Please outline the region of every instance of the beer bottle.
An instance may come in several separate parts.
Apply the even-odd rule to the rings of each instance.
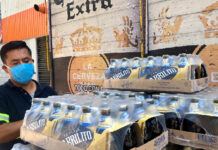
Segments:
[[[191,113],[186,113],[184,117],[182,127],[183,127],[182,130],[190,132],[199,133],[205,134],[207,132],[198,124],[196,124],[196,120],[200,119],[199,118],[198,111],[199,113],[198,105],[199,99],[195,98],[192,98],[191,101],[190,105],[189,110]]]
[[[41,101],[37,99],[33,99],[32,101],[32,105],[30,109],[31,110],[27,110],[25,115],[24,122],[24,126],[28,126],[32,121],[34,121],[37,116],[38,116],[40,107],[41,105]]]
[[[88,106],[83,106],[82,109],[82,113],[80,117],[80,126],[88,128],[93,131],[98,122],[96,122],[96,118],[94,118],[98,116],[93,116],[92,113],[92,108]],[[93,111],[95,111],[94,108]]]
[[[214,112],[217,116],[218,114],[218,99],[216,99],[213,101],[214,105]]]
[[[171,129],[175,129],[179,130],[180,128],[180,116],[178,112],[177,111],[178,107],[179,109],[178,99],[180,99],[176,96],[172,96],[170,100],[169,109],[169,111],[163,112],[160,113],[164,114],[165,118],[165,120],[167,128]]]
[[[109,128],[111,128],[113,125],[113,119],[111,117],[111,109],[102,109],[101,112],[101,116],[100,121],[97,127],[96,132],[96,133],[100,134],[102,133]]]
[[[42,132],[42,134],[49,136],[52,136],[58,121],[58,119],[62,117],[63,113],[61,106],[61,104],[59,103],[53,103],[53,111],[52,111],[50,116],[49,117],[46,122],[46,125]]]
[[[163,130],[163,128],[159,121],[158,122],[158,118],[157,117],[153,117],[151,118],[147,120],[146,119],[144,130],[144,143],[146,143],[157,137],[162,134]]]
[[[58,123],[57,124],[54,129],[53,133],[53,137],[57,137],[58,139],[62,141],[63,140],[69,135],[77,128],[78,128],[79,124],[80,110],[78,107],[77,109],[75,105],[67,105],[67,108],[64,116],[62,117],[64,118],[59,119]]]
[[[131,67],[132,69],[136,69],[140,67],[140,58],[138,57],[134,57],[136,58],[131,59]]]
[[[180,53],[179,58],[180,56],[178,66],[180,68],[184,68],[188,63],[187,55],[184,53],[182,54],[181,55]]]
[[[169,59],[169,55],[163,55],[162,59],[163,57],[162,62],[162,67],[166,68],[169,67],[170,67]]]
[[[146,67],[149,68],[154,68],[155,63],[154,58],[153,56],[149,56],[147,59],[147,62]]]
[[[136,103],[135,101],[134,108],[133,117],[137,120],[139,120],[143,118],[144,116],[145,118],[144,113],[143,102],[139,101],[137,101]]]
[[[136,133],[136,132],[133,127],[134,126],[130,126],[127,131],[124,139],[123,150],[129,150],[137,146]],[[126,105],[121,105],[119,109],[118,117],[118,121],[123,124],[124,124],[128,123],[130,118],[129,119],[128,106]]]
[[[121,69],[126,69],[130,67],[129,60],[127,58],[123,58],[121,61]]]

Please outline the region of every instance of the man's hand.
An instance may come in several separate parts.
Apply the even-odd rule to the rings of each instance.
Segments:
[[[20,136],[20,129],[23,123],[23,120],[21,120],[16,122],[10,123],[5,123],[0,125],[0,144],[9,142],[14,140],[18,137]]]

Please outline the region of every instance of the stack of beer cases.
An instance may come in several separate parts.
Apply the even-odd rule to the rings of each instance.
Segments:
[[[161,149],[168,144],[168,134],[165,122],[164,115],[158,112],[157,109],[152,101],[145,101],[146,98],[143,92],[120,91],[114,90],[105,90],[100,92],[94,92],[93,94],[85,95],[81,93],[77,95],[67,95],[50,97],[45,99],[34,99],[31,109],[26,112],[23,126],[21,132],[21,138],[27,141],[45,149],[89,149],[102,150],[107,149],[116,150],[125,149],[123,150],[136,149]]]
[[[50,97],[45,99],[34,99],[33,104],[30,110],[26,112],[23,126],[21,132],[21,138],[27,141],[45,149],[96,149],[109,149],[114,150],[127,149],[161,149],[167,145],[168,141],[168,131],[169,133],[169,141],[178,145],[169,145],[164,149],[184,149],[180,145],[208,149],[217,149],[216,125],[217,117],[217,99],[216,95],[217,89],[208,89],[195,94],[171,94],[161,93],[163,91],[172,92],[180,92],[191,93],[202,90],[208,86],[208,79],[206,69],[204,64],[198,56],[182,54],[177,56],[170,56],[166,55],[161,57],[135,58],[131,59],[111,60],[111,64],[105,74],[106,79],[104,83],[105,90],[88,94],[80,93],[76,95],[67,95]],[[144,91],[160,93],[157,95],[146,94],[143,92],[132,92],[135,91]]]
[[[191,147],[203,149],[218,149],[218,126],[217,128],[218,120],[218,96],[217,94],[218,90],[217,86],[212,88],[209,88],[197,93],[191,94],[170,94],[162,93],[159,95],[153,95],[153,99],[158,105],[158,111],[165,116],[166,125],[169,131],[169,142],[174,143],[168,146],[169,149],[183,149],[188,146]]]
[[[181,54],[177,56],[173,56],[165,55],[161,57],[156,57],[150,56],[146,58],[138,58],[138,57],[130,59],[125,58],[121,59],[112,59],[110,65],[105,74],[106,79],[104,82],[104,88],[115,89],[128,90],[151,91],[179,92],[190,93],[202,90],[208,86],[208,79],[205,65],[199,56],[195,55],[187,54]]]
[[[146,99],[146,101],[153,101],[159,112],[165,115],[166,126],[169,132],[169,142],[175,144],[170,144],[164,149],[186,149],[187,146],[203,149],[218,149],[218,127],[216,126],[218,122],[218,94],[217,96],[218,88],[207,88],[209,83],[207,75],[206,67],[199,56],[187,54],[181,54],[177,56],[171,56],[165,55],[161,57],[154,57],[150,56],[147,58],[137,58],[129,59],[111,60],[111,64],[106,73],[106,79],[104,83],[104,88],[114,89],[150,91],[161,93],[157,95],[155,93],[151,99]],[[162,92],[169,92],[172,94],[167,94]],[[187,93],[185,94],[177,94],[179,93]]]

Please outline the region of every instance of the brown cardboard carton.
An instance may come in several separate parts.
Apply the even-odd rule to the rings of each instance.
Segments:
[[[183,131],[171,129],[169,129],[169,142],[180,145],[193,147],[198,148],[200,148],[210,150],[217,150],[218,148],[218,136],[214,136],[202,134],[190,132]]]
[[[149,91],[169,92],[173,92],[192,93],[198,91],[199,91],[208,87],[209,83],[208,77],[203,78],[194,80],[156,80],[136,79],[121,79],[123,80],[118,79],[114,79],[104,80],[104,82],[103,87],[106,88],[111,89],[130,90]]]
[[[34,132],[23,127],[21,127],[21,137],[22,139],[31,143],[37,146],[47,150],[61,150],[59,149],[68,150],[84,150],[81,148],[73,147],[72,145],[56,140],[50,137],[48,137],[39,133]],[[150,150],[161,149],[167,145],[168,143],[168,131],[166,131],[151,141],[139,147],[131,149],[134,150]],[[111,145],[107,144],[109,145],[104,145],[106,146],[101,148],[103,149],[108,150],[112,150]],[[93,146],[93,147],[87,149],[92,150],[96,150],[96,147]],[[102,141],[98,141],[98,144],[102,145]],[[110,137],[110,134],[106,134],[107,137]],[[105,143],[109,143],[111,142],[107,142]],[[104,141],[104,138],[103,139]]]

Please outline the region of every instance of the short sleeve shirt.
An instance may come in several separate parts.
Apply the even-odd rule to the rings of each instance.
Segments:
[[[32,99],[31,95],[29,95],[27,91],[20,87],[17,87],[14,85],[12,83],[9,79],[6,83],[0,86],[0,124],[5,123],[9,123],[18,121],[23,119],[25,114],[26,110],[30,109],[32,101]],[[42,84],[39,83],[33,80],[36,84],[37,86],[36,90],[34,94],[34,98],[45,98],[49,96],[56,95],[58,94],[50,87],[46,85]],[[11,145],[8,143],[4,143],[6,144],[0,144],[0,150],[3,150],[3,145],[9,145]],[[5,146],[4,147],[5,150],[8,148],[5,147]],[[13,142],[11,143],[15,143],[17,142]]]

